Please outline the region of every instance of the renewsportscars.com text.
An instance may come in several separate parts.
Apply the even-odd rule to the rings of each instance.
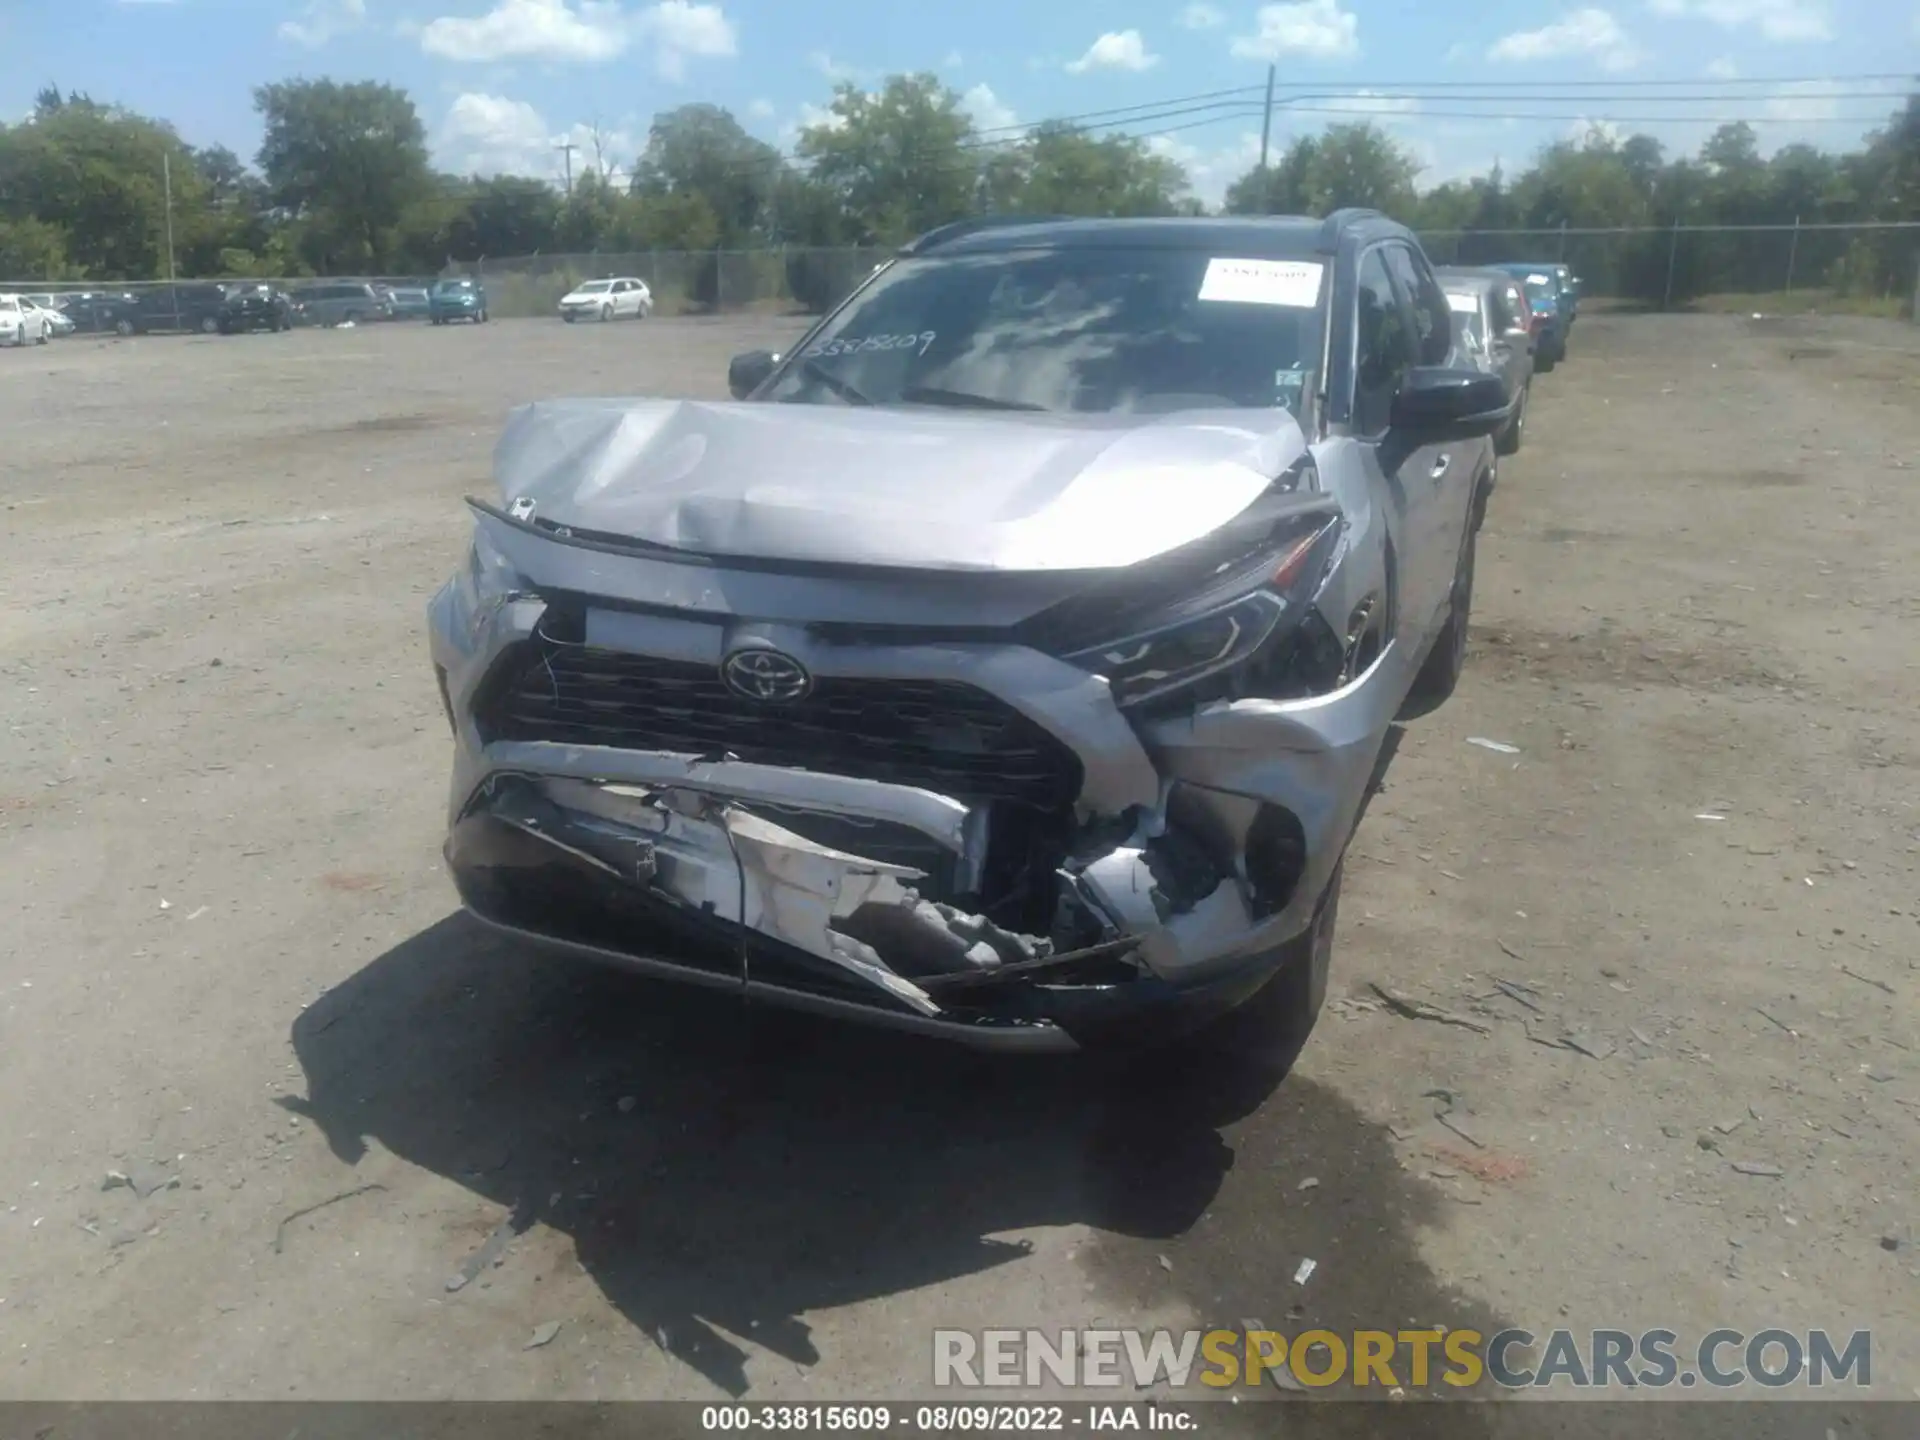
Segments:
[[[1714,1329],[1689,1345],[1672,1329],[1531,1332],[1516,1328],[1494,1332],[1433,1329],[1280,1332],[1265,1330],[943,1330],[934,1332],[933,1383],[942,1388],[1136,1387],[1260,1385],[1279,1371],[1308,1387],[1398,1388],[1471,1387],[1487,1382],[1507,1389],[1688,1389],[1868,1387],[1872,1378],[1871,1332]]]

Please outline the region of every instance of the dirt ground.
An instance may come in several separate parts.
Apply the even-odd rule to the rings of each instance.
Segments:
[[[0,1398],[810,1398],[927,1396],[936,1325],[1400,1325],[1874,1330],[1874,1392],[1920,1395],[1920,949],[1920,646],[1920,332],[1890,322],[1594,315],[1580,321],[1569,362],[1537,382],[1526,451],[1505,464],[1482,546],[1470,667],[1453,703],[1406,728],[1348,867],[1331,1006],[1293,1076],[1257,1096],[1111,1084],[818,1022],[774,1017],[507,948],[460,919],[439,860],[448,742],[424,651],[423,606],[464,548],[463,493],[487,493],[490,445],[509,403],[577,392],[722,394],[728,354],[792,335],[790,322],[737,319],[576,328],[546,322],[60,344],[0,357],[0,677],[0,914]],[[1478,1023],[1487,1033],[1383,1009],[1370,981]],[[505,1222],[502,1260],[448,1285]]]

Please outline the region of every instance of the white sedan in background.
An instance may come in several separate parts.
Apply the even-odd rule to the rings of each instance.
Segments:
[[[34,297],[24,297],[23,307],[37,312],[46,323],[48,334],[55,339],[74,333],[76,327],[75,322],[57,307],[42,302]]]
[[[640,279],[629,277],[613,277],[583,282],[563,297],[559,304],[559,313],[568,324],[584,318],[593,318],[604,322],[620,318],[644,319],[651,314],[654,302],[649,287]]]
[[[25,304],[17,294],[0,295],[0,345],[22,346],[47,343],[52,328],[43,312],[36,307]]]

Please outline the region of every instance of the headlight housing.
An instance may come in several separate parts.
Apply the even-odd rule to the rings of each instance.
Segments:
[[[1344,658],[1343,649],[1311,605],[1339,552],[1345,529],[1339,514],[1318,510],[1282,521],[1251,557],[1209,577],[1189,596],[1164,608],[1154,623],[1131,630],[1121,638],[1066,654],[1063,659],[1106,679],[1117,704],[1126,709],[1148,709],[1169,698],[1189,705],[1250,694],[1278,698],[1337,685]],[[1248,671],[1258,672],[1248,684],[1234,681]]]
[[[517,572],[482,528],[475,528],[465,567],[458,578],[463,610],[466,614],[470,637],[476,640],[483,636],[500,609],[516,600],[532,597],[534,593],[529,582]]]

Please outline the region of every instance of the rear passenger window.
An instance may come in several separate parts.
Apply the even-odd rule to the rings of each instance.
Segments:
[[[1375,435],[1387,429],[1392,401],[1407,370],[1415,363],[1416,348],[1380,249],[1364,255],[1357,276],[1355,373],[1352,424],[1358,434]]]
[[[1452,351],[1451,313],[1443,291],[1428,269],[1404,245],[1383,246],[1388,267],[1411,307],[1413,320],[1418,364],[1434,366],[1445,365]]]

